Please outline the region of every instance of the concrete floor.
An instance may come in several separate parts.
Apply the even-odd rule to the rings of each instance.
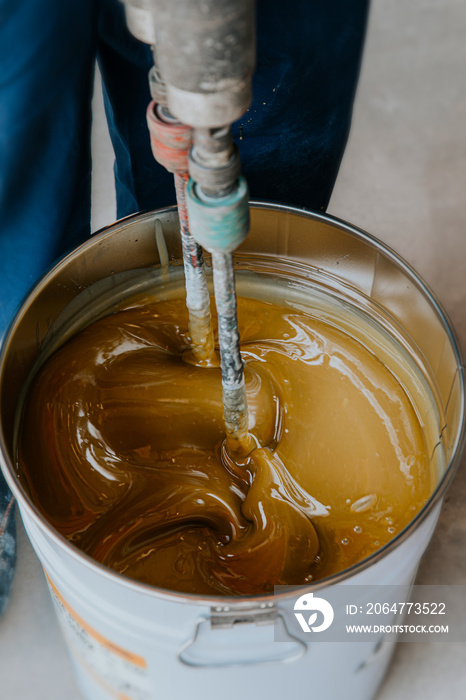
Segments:
[[[466,170],[466,4],[461,0],[390,0],[373,0],[371,17],[351,136],[329,211],[373,233],[410,261],[439,297],[453,321],[461,341],[466,347],[466,217],[465,196]],[[0,656],[1,698],[20,700],[78,700],[78,693],[38,563],[20,525],[18,569],[10,607],[0,625]],[[401,644],[377,700],[437,700],[448,696],[454,700],[466,699],[466,643],[424,643]],[[463,463],[448,494],[435,536],[421,564],[417,583],[466,584],[466,471]],[[111,177],[112,157],[99,100],[96,99],[94,142],[95,160],[93,230],[115,220],[113,186]]]

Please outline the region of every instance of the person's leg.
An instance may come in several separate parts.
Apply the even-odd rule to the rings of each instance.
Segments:
[[[257,0],[257,66],[253,80],[253,102],[250,109],[233,128],[240,148],[243,170],[249,185],[252,198],[272,200],[318,210],[327,208],[347,141],[365,34],[369,0],[333,0],[284,3],[280,0]]]
[[[52,0],[43,3],[32,0],[0,0],[0,338],[22,298],[37,278],[59,253],[81,241],[89,232],[90,210],[90,107],[95,49],[96,23],[96,8],[93,0]],[[13,499],[0,473],[0,616],[6,606],[16,558]]]
[[[90,210],[90,115],[96,31],[96,3],[92,0],[49,0],[45,2],[30,0],[0,0],[0,334],[23,296],[38,276],[61,252],[81,241],[89,232]]]
[[[328,204],[348,137],[365,33],[369,0],[337,0],[284,3],[280,0],[257,0],[257,67],[253,80],[253,102],[248,112],[233,125],[233,135],[240,148],[242,168],[248,182],[252,199],[273,200],[324,211]],[[150,99],[147,76],[152,60],[150,49],[132,37],[126,29],[122,7],[118,8],[117,0],[104,0],[101,18],[99,51],[109,125],[116,156],[115,170],[117,191],[118,217],[140,210],[170,205],[176,201],[171,176],[152,160],[144,112]]]
[[[16,540],[15,517],[15,502],[0,472],[0,617],[2,616],[7,605],[8,601],[11,583],[14,575],[16,560]]]

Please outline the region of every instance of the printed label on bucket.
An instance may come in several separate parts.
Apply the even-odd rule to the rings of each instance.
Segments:
[[[55,608],[70,649],[78,662],[89,676],[108,693],[110,697],[120,700],[148,700],[152,698],[146,662],[144,658],[125,649],[109,640],[94,629],[79,615],[74,611],[64,598],[46,573],[47,580]]]

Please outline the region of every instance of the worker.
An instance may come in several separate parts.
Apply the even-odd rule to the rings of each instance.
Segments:
[[[28,289],[58,256],[87,239],[90,233],[91,184],[91,105],[96,59],[101,72],[107,120],[115,154],[117,219],[138,211],[175,204],[174,178],[153,160],[144,116],[150,99],[147,75],[153,61],[150,48],[132,37],[126,27],[123,6],[116,0],[0,0],[0,337]],[[248,111],[233,125],[233,135],[240,148],[242,170],[248,182],[252,199],[265,199],[324,211],[328,205],[348,136],[364,38],[369,0],[313,0],[284,3],[279,0],[257,0],[257,66],[253,81],[253,101]],[[13,500],[0,474],[0,615],[6,606],[16,558]]]

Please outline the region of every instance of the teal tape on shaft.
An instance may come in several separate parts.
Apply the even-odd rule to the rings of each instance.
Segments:
[[[230,253],[238,247],[247,236],[249,229],[249,193],[246,179],[240,177],[234,190],[223,197],[215,198],[205,196],[193,180],[189,181],[186,196],[190,230],[197,243],[210,252]]]

